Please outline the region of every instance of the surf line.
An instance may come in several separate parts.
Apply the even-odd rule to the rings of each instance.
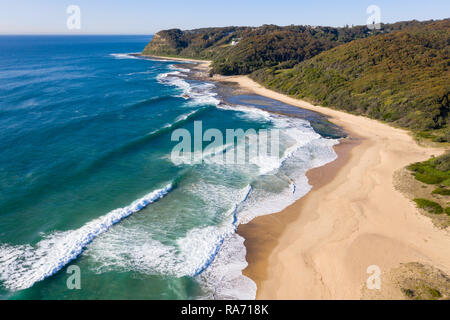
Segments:
[[[238,216],[237,216],[240,206],[245,203],[248,199],[254,188],[249,184],[246,188],[246,193],[242,200],[238,203],[236,203],[230,211],[232,212],[232,219],[231,228],[227,231],[219,235],[218,238],[217,244],[213,251],[203,265],[198,268],[193,272],[193,277],[196,277],[203,273],[212,263],[216,257],[220,250],[226,238],[237,231],[238,225]]]
[[[163,188],[155,190],[125,207],[116,209],[103,216],[95,219],[87,223],[78,229],[66,232],[63,237],[59,238],[57,243],[43,251],[39,248],[43,247],[49,239],[41,240],[36,247],[29,246],[24,248],[21,246],[16,247],[6,245],[6,249],[18,249],[22,252],[3,262],[0,258],[0,280],[3,280],[3,284],[10,289],[22,290],[31,287],[35,283],[43,280],[55,274],[72,261],[76,259],[95,238],[107,231],[113,226],[129,216],[142,210],[167,195],[174,187],[174,183],[170,183]],[[61,254],[57,255],[53,255],[49,254],[58,244],[62,244]],[[28,268],[27,265],[43,265],[42,269]],[[24,256],[29,254],[32,249],[32,261],[28,261]]]

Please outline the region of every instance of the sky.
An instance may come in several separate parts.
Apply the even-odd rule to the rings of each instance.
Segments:
[[[371,5],[377,5],[381,11],[381,22],[386,23],[415,19],[420,20],[450,18],[450,0],[378,0],[350,0],[346,1],[316,0],[175,0],[48,0],[0,0],[0,34],[153,34],[160,30],[171,28],[190,29],[202,27],[223,26],[258,26],[264,24],[291,25],[324,25],[328,26],[365,25],[370,14],[365,11]],[[67,8],[72,5],[78,6],[80,10],[79,19],[74,20],[73,12],[67,13]],[[71,29],[66,25],[69,18]]]

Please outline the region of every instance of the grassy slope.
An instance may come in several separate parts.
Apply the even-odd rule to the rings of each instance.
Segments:
[[[450,20],[444,20],[427,25],[353,41],[322,53],[287,70],[277,70],[277,68],[268,68],[257,71],[251,75],[252,78],[272,89],[301,98],[305,98],[323,105],[395,123],[419,132],[425,130],[432,131],[434,136],[439,136],[438,140],[450,140],[448,125],[450,82],[449,64]]]

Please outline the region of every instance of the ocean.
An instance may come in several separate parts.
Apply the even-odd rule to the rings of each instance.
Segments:
[[[307,171],[335,160],[337,156],[333,149],[341,136],[338,129],[318,114],[296,108],[256,95],[233,95],[223,98],[217,84],[191,78],[189,68],[177,62],[136,57],[130,54],[142,51],[152,36],[0,36],[0,299],[254,299],[257,287],[252,280],[241,274],[246,265],[244,239],[236,233],[238,226],[258,216],[278,212],[310,191],[311,187],[305,175]],[[200,123],[204,133],[211,129],[226,135],[227,130],[251,130],[258,139],[263,132],[277,131],[279,144],[278,157],[250,157],[232,164],[214,161],[241,148],[250,148],[251,139],[217,141],[213,151],[205,141],[192,152],[203,154],[202,161],[174,161],[173,150],[180,142],[174,138],[174,132],[188,132],[194,136]],[[74,288],[69,285],[73,281],[80,284]]]

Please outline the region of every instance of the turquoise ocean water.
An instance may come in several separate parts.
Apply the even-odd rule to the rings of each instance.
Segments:
[[[219,100],[215,84],[188,79],[189,72],[173,62],[148,60],[128,55],[142,50],[152,37],[144,36],[0,36],[0,299],[253,299],[256,292],[256,285],[240,272],[246,267],[244,240],[235,233],[237,226],[259,215],[277,212],[311,190],[305,175],[308,169],[326,164],[337,157],[332,148],[338,142],[334,127],[318,116],[257,96],[230,97],[229,104]],[[280,133],[279,158],[251,159],[243,164],[231,165],[210,161],[195,163],[175,163],[170,153],[178,142],[170,139],[175,129],[185,129],[193,133],[195,121],[201,121],[204,130],[215,128],[224,133],[229,129],[278,129]],[[79,266],[81,290],[70,290],[67,286],[69,266]],[[219,152],[207,155],[212,158],[232,152],[243,142],[238,140],[230,144],[223,142]]]

